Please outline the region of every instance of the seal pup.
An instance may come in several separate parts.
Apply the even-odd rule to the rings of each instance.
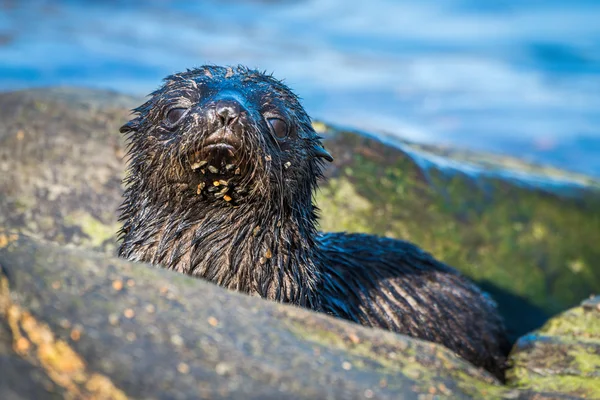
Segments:
[[[286,85],[269,75],[243,67],[204,66],[167,77],[163,86],[151,94],[149,100],[134,110],[135,117],[121,128],[129,143],[129,165],[123,204],[120,209],[121,228],[119,255],[130,260],[146,262],[208,280],[226,288],[280,302],[290,303],[366,325],[385,329],[442,344],[472,363],[502,379],[509,346],[504,327],[494,302],[465,277],[409,242],[361,234],[319,233],[316,228],[317,210],[312,200],[324,162],[334,160],[323,146],[298,98]]]

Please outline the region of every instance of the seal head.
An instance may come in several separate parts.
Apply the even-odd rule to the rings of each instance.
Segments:
[[[287,87],[271,76],[244,68],[203,67],[167,77],[163,86],[152,94],[150,100],[135,110],[138,116],[123,126],[120,131],[130,135],[132,163],[142,170],[135,173],[144,177],[151,191],[164,191],[167,184],[184,196],[215,202],[223,206],[234,206],[244,202],[263,201],[274,195],[298,196],[295,186],[306,192],[305,184],[315,185],[314,178],[320,176],[320,160],[334,160],[323,147],[296,95]],[[286,187],[285,191],[277,190],[277,187]],[[280,204],[286,204],[285,198]],[[308,177],[310,182],[303,182]]]
[[[206,279],[227,288],[270,299],[320,310],[320,259],[316,242],[316,208],[312,202],[312,195],[321,174],[323,160],[333,160],[323,147],[296,95],[281,82],[266,74],[243,67],[205,66],[167,77],[163,86],[151,94],[149,100],[134,110],[137,115],[120,129],[128,136],[130,160],[123,203],[120,210],[122,224],[119,255],[131,260],[147,262]]]

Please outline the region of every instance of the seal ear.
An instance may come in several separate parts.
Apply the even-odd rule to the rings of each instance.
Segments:
[[[129,133],[133,131],[137,131],[137,130],[139,126],[139,118],[134,118],[122,126],[120,127],[119,132],[123,134]]]
[[[318,158],[323,158],[331,163],[334,159],[332,156],[325,148],[318,144],[314,144],[314,156]]]

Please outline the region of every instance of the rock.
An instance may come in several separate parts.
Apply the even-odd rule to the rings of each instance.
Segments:
[[[118,127],[128,119],[128,110],[142,100],[107,92],[77,89],[42,89],[0,94],[0,369],[0,398],[111,397],[189,398],[205,395],[211,398],[405,398],[568,398],[596,396],[598,356],[596,304],[593,300],[548,322],[541,330],[517,342],[508,383],[524,390],[508,389],[439,346],[377,330],[370,330],[310,312],[232,293],[201,281],[110,257],[116,249],[117,211],[121,198],[125,148]],[[588,178],[520,163],[512,159],[417,145],[392,138],[381,139],[316,123],[336,161],[327,170],[328,179],[316,198],[323,211],[322,229],[368,232],[411,240],[468,275],[493,294],[515,336],[539,327],[550,315],[577,303],[581,298],[600,291],[600,191],[598,183]]]
[[[53,244],[44,244],[10,232],[3,232],[0,248],[0,363],[0,399],[86,398],[225,399],[417,399],[449,398],[530,399],[570,398],[559,394],[512,389],[501,385],[489,374],[472,366],[441,346],[380,330],[370,329],[309,311],[231,292],[201,280],[146,265],[126,261],[88,250],[66,248]]]
[[[549,320],[542,328],[535,332],[519,339],[512,351],[510,361],[512,366],[507,375],[508,383],[512,386],[536,390],[548,390],[580,396],[586,398],[600,399],[600,295],[583,302],[581,306],[567,311]]]
[[[0,94],[0,189],[0,227],[11,228],[58,243],[81,246],[111,253],[116,248],[115,234],[119,227],[116,220],[117,210],[121,200],[121,179],[124,172],[124,141],[118,131],[120,124],[128,117],[127,107],[113,107],[123,97],[111,93],[57,89],[52,91],[37,90]]]

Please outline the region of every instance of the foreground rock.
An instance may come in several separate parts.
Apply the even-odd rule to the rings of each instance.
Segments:
[[[440,148],[419,146],[391,138],[382,141],[361,133],[339,130],[320,124],[315,125],[326,138],[325,143],[337,160],[327,168],[327,180],[316,198],[323,211],[321,227],[325,230],[342,230],[366,232],[411,240],[441,259],[460,269],[495,296],[514,338],[540,326],[550,316],[578,303],[581,298],[600,291],[600,205],[600,193],[597,183],[587,178],[549,169],[536,168],[512,159],[458,152]],[[119,227],[116,217],[122,191],[120,183],[125,167],[123,159],[125,151],[118,127],[128,119],[128,110],[142,100],[107,92],[79,89],[46,89],[0,94],[0,227],[9,228],[58,243],[88,248],[112,254],[116,248],[115,233]]]
[[[502,386],[486,372],[475,368],[440,346],[379,330],[368,329],[304,310],[234,293],[197,279],[83,250],[67,249],[54,245],[42,244],[4,231],[0,236],[0,364],[0,399],[89,398],[222,399],[337,399],[488,398],[531,399],[572,398],[555,393],[514,390]]]

